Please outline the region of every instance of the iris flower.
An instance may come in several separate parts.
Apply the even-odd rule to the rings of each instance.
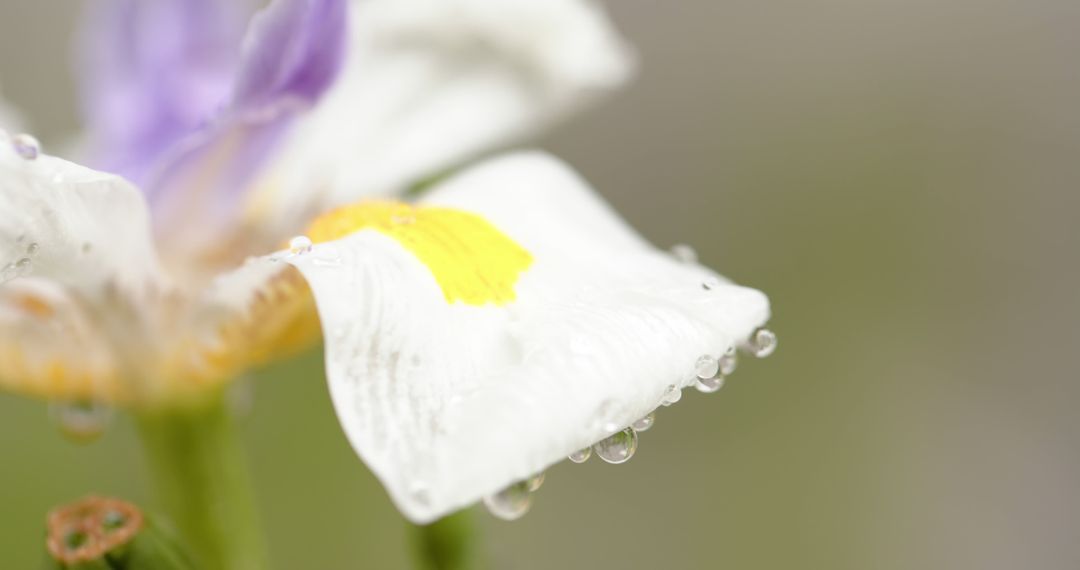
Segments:
[[[628,460],[657,407],[675,403],[687,385],[714,392],[733,369],[736,346],[764,357],[775,347],[765,295],[731,283],[681,251],[658,251],[626,225],[575,172],[553,157],[535,151],[480,158],[525,139],[620,86],[632,69],[630,53],[597,6],[587,0],[276,0],[253,18],[245,36],[240,6],[209,0],[101,0],[94,5],[79,49],[88,129],[78,158],[92,169],[42,153],[32,136],[0,132],[0,387],[53,400],[104,403],[146,414],[195,406],[248,369],[324,340],[327,374],[335,409],[350,442],[408,520],[426,524],[482,499],[500,516],[513,519],[525,511],[543,469],[567,457],[582,462],[593,451],[613,464]],[[402,197],[420,184],[434,187],[412,202]]]

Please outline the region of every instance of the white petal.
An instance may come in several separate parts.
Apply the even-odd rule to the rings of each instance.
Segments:
[[[285,235],[328,206],[352,202],[364,196],[395,194],[419,180],[482,153],[524,139],[622,85],[633,68],[629,52],[599,6],[590,0],[355,0],[351,12],[351,44],[345,71],[317,109],[295,130],[274,167],[252,196],[251,214],[273,235]]]
[[[10,281],[0,288],[0,386],[20,393],[51,397],[63,396],[70,399],[89,399],[116,400],[119,395],[117,363],[108,338],[100,332],[92,314],[81,300],[54,281],[33,277]]]
[[[550,157],[526,153],[492,161],[461,174],[430,194],[425,203],[477,212],[532,254],[533,263],[519,275],[515,300],[504,305],[449,303],[433,271],[390,235],[367,228],[288,260],[302,270],[314,292],[326,340],[327,373],[335,408],[352,446],[382,481],[401,511],[414,522],[428,522],[540,471],[655,410],[670,386],[689,386],[694,380],[694,363],[702,354],[720,355],[769,319],[768,301],[760,292],[719,281],[707,291],[701,284],[716,275],[702,266],[682,263],[653,248],[620,221],[575,174]],[[334,248],[334,264],[318,263],[328,246]]]
[[[89,295],[101,294],[105,285],[126,291],[135,291],[158,281],[161,275],[150,231],[146,205],[140,192],[121,178],[91,170],[55,157],[42,154],[30,160],[16,152],[13,139],[5,136],[0,139],[0,270],[6,271],[0,281],[29,274],[47,278]]]

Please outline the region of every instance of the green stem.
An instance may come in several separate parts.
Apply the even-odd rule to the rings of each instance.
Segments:
[[[223,397],[219,395],[196,406],[142,413],[137,418],[141,436],[162,506],[200,562],[200,567],[209,570],[262,570],[267,567],[264,545],[256,512],[254,495],[237,430]]]
[[[480,539],[472,513],[466,509],[425,526],[410,525],[410,541],[413,545],[414,561],[417,568],[425,570],[479,570],[487,567],[481,552]]]

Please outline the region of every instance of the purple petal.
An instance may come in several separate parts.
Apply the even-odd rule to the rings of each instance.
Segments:
[[[346,34],[346,0],[276,0],[253,19],[245,44],[231,103],[215,120],[174,146],[153,173],[145,187],[149,193],[154,213],[164,232],[189,229],[192,223],[203,224],[203,235],[211,237],[235,220],[244,190],[297,116],[314,104],[336,78],[344,57]],[[202,249],[207,244],[191,243],[194,250]]]
[[[311,103],[328,87],[335,77],[342,63],[346,24],[345,5],[344,1],[322,0],[280,1],[271,5],[253,20],[248,47],[234,93],[234,105],[241,107],[261,106],[282,98],[295,98]]]
[[[83,96],[83,108],[92,146],[89,161],[98,167],[124,175],[137,182],[142,182],[151,165],[168,149],[203,125],[227,103],[240,55],[241,40],[244,30],[244,14],[239,3],[219,0],[98,0],[91,5],[81,36],[77,61]]]

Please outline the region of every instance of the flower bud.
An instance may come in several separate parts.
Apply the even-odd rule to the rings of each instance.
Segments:
[[[57,570],[191,570],[195,566],[169,535],[151,521],[135,505],[116,499],[91,496],[55,509],[47,516],[47,536],[46,543],[49,559],[46,569]]]

